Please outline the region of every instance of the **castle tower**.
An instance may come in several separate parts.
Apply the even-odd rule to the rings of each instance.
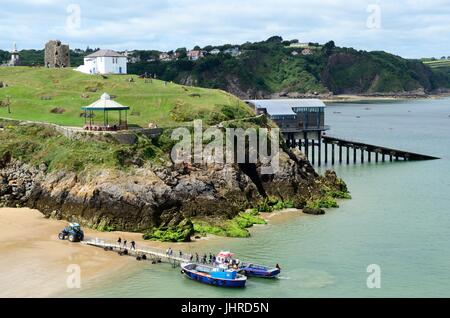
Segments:
[[[57,68],[70,67],[70,50],[68,45],[63,45],[58,39],[54,41],[49,41],[45,46],[45,66],[51,68]]]

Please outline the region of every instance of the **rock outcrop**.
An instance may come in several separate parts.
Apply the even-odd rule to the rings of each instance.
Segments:
[[[79,173],[60,171],[47,173],[45,165],[34,167],[15,160],[7,153],[0,161],[0,203],[9,206],[25,206],[37,209],[49,217],[79,222],[84,225],[101,230],[150,231],[156,228],[170,228],[181,233],[191,234],[183,222],[191,218],[215,218],[230,219],[245,209],[252,207],[267,196],[293,201],[296,207],[303,208],[310,199],[320,197],[323,193],[323,177],[318,176],[312,167],[300,152],[282,152],[280,158],[280,170],[274,175],[261,175],[260,168],[254,164],[238,165],[234,164],[210,165],[195,165],[189,168],[169,164],[165,167],[152,167],[136,168],[131,171],[113,170],[102,170]],[[337,183],[332,173],[328,178],[328,184]]]

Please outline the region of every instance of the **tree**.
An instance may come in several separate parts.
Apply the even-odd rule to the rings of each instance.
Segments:
[[[272,43],[281,43],[283,42],[283,38],[280,36],[273,36],[269,38],[265,41],[267,42]]]
[[[202,49],[197,45],[196,45],[193,50],[198,51]]]
[[[325,55],[331,55],[331,52],[332,54],[334,47],[335,49],[335,45],[334,41],[330,41],[328,42],[323,46],[322,51],[323,51]]]

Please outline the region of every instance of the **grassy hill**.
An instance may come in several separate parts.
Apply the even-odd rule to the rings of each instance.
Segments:
[[[226,120],[246,117],[251,115],[251,111],[248,106],[237,98],[223,91],[201,88],[183,86],[158,80],[143,80],[134,75],[111,75],[106,79],[101,76],[86,75],[69,69],[56,69],[21,67],[8,68],[3,66],[0,70],[0,82],[6,83],[7,87],[0,88],[0,99],[4,105],[9,98],[11,114],[6,107],[0,107],[0,117],[27,120],[43,121],[68,126],[82,126],[84,122],[81,107],[88,105],[96,100],[105,92],[116,97],[116,101],[131,108],[129,115],[129,124],[143,127],[147,127],[149,123],[154,123],[161,127],[174,127],[197,118],[204,119],[207,124],[215,124],[221,121]],[[97,120],[101,120],[102,115],[98,114]]]
[[[129,68],[131,72],[138,74],[144,73],[157,74],[159,78],[170,80],[180,83],[191,83],[202,87],[219,88],[244,98],[270,95],[276,93],[287,93],[310,94],[319,93],[350,94],[400,93],[420,90],[432,92],[442,88],[450,88],[450,75],[438,72],[417,60],[405,59],[395,55],[380,51],[369,52],[348,48],[338,47],[331,41],[323,45],[311,43],[309,47],[313,53],[309,55],[302,55],[302,49],[290,46],[292,41],[284,41],[279,37],[272,37],[266,41],[239,45],[242,54],[238,57],[232,57],[226,54],[209,55],[195,62],[182,59],[170,62],[146,62],[131,64]]]

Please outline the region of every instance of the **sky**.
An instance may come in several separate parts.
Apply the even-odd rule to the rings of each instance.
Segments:
[[[279,35],[286,39],[297,39],[301,42],[313,42],[324,43],[332,39],[339,46],[352,47],[363,50],[382,50],[409,58],[450,56],[450,0],[402,0],[392,1],[358,0],[209,0],[205,1],[195,0],[22,0],[0,0],[0,49],[11,50],[14,41],[19,49],[42,49],[48,40],[58,39],[67,44],[73,49],[87,47],[119,50],[150,49],[166,51],[182,47],[192,48],[197,45],[203,47],[207,45],[238,44],[264,40],[274,35]]]

